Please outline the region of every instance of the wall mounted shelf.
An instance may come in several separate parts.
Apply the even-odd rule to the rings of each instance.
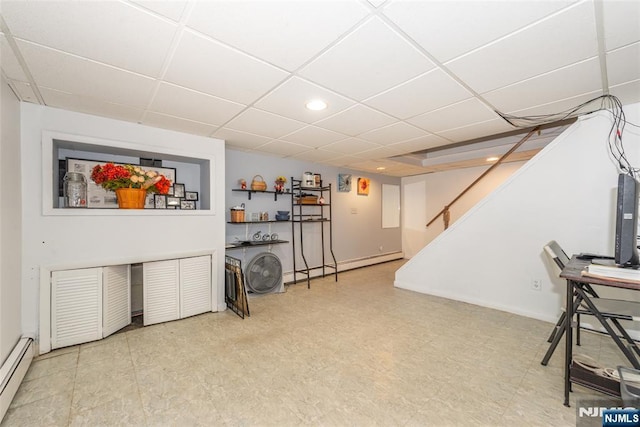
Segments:
[[[226,245],[224,249],[231,249],[248,248],[258,246],[265,246],[275,244],[280,244],[289,243],[289,241],[283,240],[271,240],[267,241],[259,241],[244,243],[246,242],[231,243]]]
[[[237,192],[242,192],[247,193],[249,201],[252,197],[252,193],[274,194],[274,201],[277,201],[278,197],[278,195],[286,195],[290,197],[291,193],[278,192],[274,191],[264,190],[265,191],[246,189],[232,189],[232,191]]]

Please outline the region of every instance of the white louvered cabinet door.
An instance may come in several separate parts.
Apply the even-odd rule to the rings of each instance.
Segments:
[[[130,271],[130,265],[120,265],[103,267],[103,337],[106,337],[123,328],[131,323],[131,311],[130,292],[131,288]]]
[[[157,323],[174,320],[180,318],[179,292],[179,282],[178,278],[179,270],[179,261],[176,259],[172,260],[149,262],[143,263],[143,322],[145,326]]]
[[[102,268],[54,271],[51,276],[51,344],[53,349],[101,339],[102,335]]]
[[[206,312],[211,310],[211,256],[202,256],[198,257],[184,258],[179,260],[180,273],[179,277],[180,281],[180,317],[183,318]]]

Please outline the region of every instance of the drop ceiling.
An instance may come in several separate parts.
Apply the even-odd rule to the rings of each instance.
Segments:
[[[482,164],[486,155],[500,155],[519,138],[515,128],[501,118],[495,111],[516,115],[553,114],[608,92],[626,104],[640,102],[640,2],[634,0],[412,1],[395,0],[185,1],[134,0],[130,1],[1,1],[1,71],[20,100],[226,140],[227,147],[360,170],[403,176]],[[543,130],[537,141],[526,142],[514,159],[527,159],[565,127]],[[329,105],[324,111],[307,110],[304,103],[319,97]]]

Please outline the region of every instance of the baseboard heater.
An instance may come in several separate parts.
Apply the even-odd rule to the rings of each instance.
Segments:
[[[25,337],[20,339],[9,356],[0,368],[0,420],[1,422],[9,407],[9,406],[19,387],[31,363],[34,353],[34,348],[33,339]]]

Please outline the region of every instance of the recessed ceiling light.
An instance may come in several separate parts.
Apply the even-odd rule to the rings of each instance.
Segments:
[[[500,157],[491,156],[493,157],[489,157],[485,160],[488,162],[493,162],[498,160],[499,158]]]
[[[316,100],[311,100],[306,103],[306,108],[310,110],[317,111],[323,110],[327,108],[327,104],[323,101],[318,99],[314,99]]]
[[[381,171],[385,170],[387,168],[382,166],[381,167],[377,167],[376,170]]]

